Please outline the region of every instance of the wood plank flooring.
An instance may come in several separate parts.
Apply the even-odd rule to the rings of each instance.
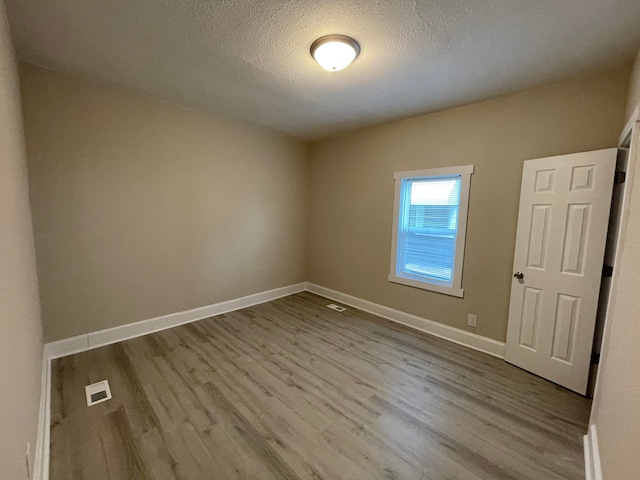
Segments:
[[[342,314],[325,308],[327,299],[308,293],[301,294],[53,361],[50,479],[55,480],[226,479],[420,479],[425,480],[530,479],[551,480],[584,478],[581,437],[587,429],[590,401],[492,357],[382,320],[372,315],[350,308]],[[114,399],[92,407],[86,405],[83,386],[108,378]]]

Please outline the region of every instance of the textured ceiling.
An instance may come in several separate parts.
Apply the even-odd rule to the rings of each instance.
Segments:
[[[303,139],[318,139],[338,132],[469,103],[562,80],[571,76],[631,62],[640,42],[640,0],[425,0],[421,1],[255,0],[5,0],[18,54],[21,59],[236,120],[264,127]],[[332,74],[321,69],[309,55],[309,45],[319,36],[338,32],[356,38],[363,48],[360,57],[346,70]]]

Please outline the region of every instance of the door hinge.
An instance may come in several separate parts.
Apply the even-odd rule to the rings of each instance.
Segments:
[[[591,359],[591,363],[594,364],[599,364],[600,362],[600,354],[595,352],[592,352]]]
[[[602,272],[602,276],[605,278],[608,278],[613,276],[613,266],[608,265],[604,265],[603,268]]]
[[[622,171],[616,171],[614,177],[614,184],[620,184],[625,183],[626,179],[626,172]]]

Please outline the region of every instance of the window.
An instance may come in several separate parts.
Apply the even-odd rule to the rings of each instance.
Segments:
[[[437,292],[462,297],[462,274],[470,179],[474,165],[394,173],[395,185],[394,229],[392,245],[390,281]]]

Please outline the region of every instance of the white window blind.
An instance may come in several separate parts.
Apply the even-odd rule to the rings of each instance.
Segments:
[[[461,175],[456,176],[409,179],[403,179],[401,187],[402,198],[399,227],[399,241],[397,270],[399,275],[414,275],[428,278],[432,282],[452,286],[453,278],[460,197]]]
[[[393,282],[456,296],[463,297],[462,274],[470,182],[474,169],[472,165],[405,172],[394,173],[395,186],[394,231],[392,241],[391,268],[388,280]]]

